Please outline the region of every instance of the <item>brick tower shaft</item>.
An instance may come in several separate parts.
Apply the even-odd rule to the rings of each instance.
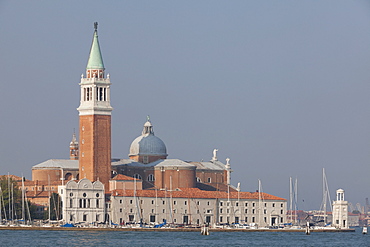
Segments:
[[[79,115],[79,178],[86,178],[92,181],[100,180],[105,186],[107,192],[109,188],[109,181],[111,177],[111,114],[112,108],[110,105],[110,78],[105,76],[105,70],[100,49],[97,32],[97,23],[94,23],[95,29],[86,71],[86,77],[82,74],[80,84],[81,94],[80,105],[78,109]]]

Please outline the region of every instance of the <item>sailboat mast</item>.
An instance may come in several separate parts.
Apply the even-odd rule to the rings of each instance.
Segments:
[[[326,226],[327,222],[327,192],[326,181],[325,170],[323,167],[323,204],[324,216],[323,214],[324,218],[324,223]]]
[[[50,187],[50,177],[48,173],[48,184],[49,188],[48,189],[49,205],[48,212],[49,210],[48,214],[48,218],[49,222],[50,225],[51,215],[51,202]]]
[[[8,210],[9,220],[12,220],[11,205],[11,196],[10,181],[10,176],[8,172]]]
[[[295,198],[294,203],[295,207],[294,205],[295,215],[295,220],[299,221],[298,220],[298,205],[297,207],[298,199],[298,182],[296,177],[294,189],[295,189]],[[298,223],[299,225],[299,222]]]
[[[261,182],[259,178],[258,183],[258,188],[259,204],[258,202],[259,208],[258,207],[259,213],[259,218],[258,223],[259,221],[259,227],[261,226],[262,218],[261,220],[262,216],[262,209],[261,194]]]
[[[23,173],[22,176],[22,219],[25,223],[25,204],[24,206],[25,201],[24,198],[25,200],[25,195],[24,184]]]
[[[0,186],[1,197],[0,204],[0,209],[1,207],[3,208],[4,216],[5,221],[7,221],[6,207],[5,208],[4,197],[3,192]],[[2,201],[2,205],[1,203]]]
[[[292,213],[293,209],[292,205],[293,200],[292,185],[292,177],[290,177],[289,191],[291,192],[289,192],[290,198],[290,203],[289,207],[290,215],[290,221],[293,222],[293,211]]]
[[[12,182],[11,186],[11,190],[12,204],[12,218],[14,219],[18,218],[16,216],[16,213],[14,209],[15,209],[14,202],[14,185]]]

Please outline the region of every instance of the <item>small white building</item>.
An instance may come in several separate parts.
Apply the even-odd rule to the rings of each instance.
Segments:
[[[339,188],[336,192],[337,198],[336,196],[336,201],[333,202],[333,210],[332,215],[333,213],[333,218],[332,225],[340,229],[349,228],[348,223],[348,201],[344,201],[344,190]]]
[[[72,180],[67,182],[66,184],[58,187],[58,192],[61,198],[62,204],[62,209],[63,221],[66,223],[97,223],[105,221],[105,203],[104,184],[99,181],[92,182],[85,178],[77,182]]]

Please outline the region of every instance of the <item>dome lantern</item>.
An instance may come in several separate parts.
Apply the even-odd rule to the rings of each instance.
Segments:
[[[154,135],[153,126],[150,121],[149,116],[148,116],[143,128],[142,135],[138,137],[131,143],[129,157],[131,159],[145,164],[153,162],[160,159],[166,159],[167,153],[166,147],[163,141],[159,138]]]

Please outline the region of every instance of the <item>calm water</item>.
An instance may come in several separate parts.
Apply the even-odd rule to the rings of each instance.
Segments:
[[[211,232],[211,236],[202,236],[196,232],[117,232],[79,231],[16,231],[0,230],[0,246],[104,246],[370,246],[370,234],[366,235],[361,234],[361,229],[357,229],[355,233],[311,233],[311,235],[306,235],[303,233],[290,233],[246,232],[242,233],[236,232]]]

